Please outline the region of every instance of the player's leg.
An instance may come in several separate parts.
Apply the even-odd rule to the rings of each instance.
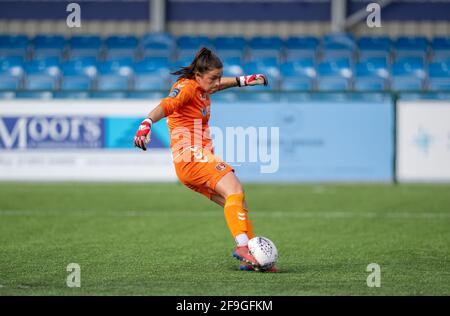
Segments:
[[[213,194],[210,199],[217,204],[222,207],[226,206],[225,205],[225,201],[226,201],[221,195],[217,194]]]
[[[224,214],[231,232],[237,243],[237,246],[233,253],[235,257],[252,265],[257,265],[255,258],[249,253],[247,244],[249,239],[253,237],[251,225],[248,219],[243,188],[230,166],[216,157],[209,150],[203,150],[202,155],[203,161],[197,161],[189,163],[189,168],[183,168],[187,165],[180,163],[175,164],[177,175],[181,182],[193,190],[199,192],[220,205],[224,205]],[[219,197],[214,196],[219,194]]]
[[[254,270],[253,266],[257,265],[257,263],[253,256],[249,253],[248,244],[249,239],[253,238],[252,225],[248,218],[248,212],[243,187],[239,180],[234,173],[235,172],[230,171],[220,178],[217,182],[214,188],[215,192],[223,199],[216,198],[217,201],[225,201],[224,206],[224,212],[227,224],[236,242],[237,246],[232,253],[234,257],[241,261],[241,270]]]
[[[247,235],[245,236],[241,236],[236,240],[239,245],[246,245],[248,242],[248,238],[253,238],[253,235],[251,223],[248,219],[248,213],[247,204],[245,200],[245,195],[243,187],[241,183],[234,173],[235,172],[230,171],[223,176],[215,185],[214,190],[220,197],[214,197],[218,201],[224,201],[225,215],[228,225],[232,234],[235,238],[241,234]]]

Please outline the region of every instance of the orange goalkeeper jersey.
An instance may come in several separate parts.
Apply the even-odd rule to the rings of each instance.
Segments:
[[[169,96],[163,99],[160,104],[164,110],[170,132],[170,144],[174,157],[182,152],[186,148],[194,146],[212,149],[212,145],[208,123],[210,116],[210,101],[209,94],[202,90],[195,80],[182,78],[175,83],[172,87]]]

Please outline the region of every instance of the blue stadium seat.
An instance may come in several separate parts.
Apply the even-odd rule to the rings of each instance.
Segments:
[[[110,36],[105,39],[105,44],[108,49],[117,48],[117,49],[124,48],[130,48],[134,49],[137,47],[138,43],[138,39],[134,36],[127,35],[125,36],[116,35],[114,36]]]
[[[426,71],[424,62],[422,58],[418,57],[410,57],[397,60],[392,66],[392,74],[396,76],[413,76],[419,78],[424,79],[426,75]]]
[[[432,49],[433,55],[432,57],[434,62],[444,61],[446,60],[450,60],[450,37],[435,37],[432,41],[431,45]]]
[[[15,98],[16,96],[16,92],[14,91],[0,91],[0,100],[10,100]]]
[[[280,101],[284,103],[297,102],[308,102],[312,100],[316,94],[313,94],[309,92],[304,91],[302,92],[291,92],[281,93],[280,96]]]
[[[279,65],[278,59],[274,57],[267,57],[263,58],[259,58],[258,60],[247,63],[245,64],[249,65],[250,64],[255,65],[259,67],[272,67],[277,68]]]
[[[333,92],[331,91],[342,90],[344,89],[338,89],[332,86],[328,89],[324,89],[321,91],[326,93],[320,93],[322,92],[316,93],[311,95],[311,100],[314,101],[324,101],[336,103],[341,102],[347,102],[353,98],[352,95],[345,92],[344,91],[340,92]]]
[[[322,40],[322,60],[334,59],[343,58],[353,59],[354,55],[355,48],[355,44],[352,36],[345,34],[333,34],[329,35],[325,35]]]
[[[179,49],[197,49],[201,47],[202,46],[210,47],[212,44],[211,40],[206,36],[201,35],[195,36],[189,36],[185,35],[183,36],[179,36],[176,40],[177,45]]]
[[[234,57],[229,57],[221,58],[223,64],[232,65],[242,65],[243,63],[243,59],[239,56],[232,56]]]
[[[257,74],[259,73],[264,74],[268,77],[269,83],[268,87],[262,85],[253,87],[251,88],[254,90],[278,89],[279,85],[280,77],[280,73],[279,66],[274,58],[267,58],[256,61],[252,62],[243,65],[244,73],[247,74]]]
[[[160,92],[159,92],[139,91],[131,91],[127,93],[127,98],[130,99],[136,99],[155,100],[160,100],[166,97],[168,93]]]
[[[211,100],[214,102],[233,102],[238,101],[240,93],[231,91],[225,91],[221,92],[215,93],[211,95]]]
[[[206,36],[198,35],[200,36],[182,36],[178,37],[176,41],[178,49],[177,59],[189,58],[193,59],[197,51],[203,46],[211,49],[213,48],[212,41]]]
[[[357,44],[359,51],[359,60],[363,61],[369,58],[380,57],[385,58],[389,60],[391,52],[392,42],[390,38],[386,36],[375,36],[371,37],[369,36],[365,36],[358,39]]]
[[[134,89],[137,90],[164,90],[169,88],[169,80],[170,76],[169,69],[169,61],[166,59],[161,57],[159,58],[148,58],[138,63],[134,64],[134,74],[135,72]]]
[[[217,36],[213,41],[214,47],[218,50],[229,50],[227,49],[236,50],[240,49],[242,50],[246,45],[246,41],[244,37],[242,36]]]
[[[101,62],[97,64],[97,68],[98,74],[104,75],[111,74],[119,75],[124,76],[131,76],[133,72],[133,61],[131,58],[123,57],[124,58],[119,58]]]
[[[338,76],[348,78],[350,78],[352,75],[351,63],[349,59],[344,58],[342,59],[338,59],[334,60],[326,61],[323,62],[318,65],[318,72],[319,76]]]
[[[310,58],[315,59],[316,57],[316,53],[319,43],[319,39],[315,37],[311,36],[292,36],[287,38],[285,42],[286,52],[286,61],[289,61],[306,58]]]
[[[282,39],[276,36],[257,36],[250,39],[248,43],[249,50],[248,55],[249,53],[249,60],[255,61],[262,58],[274,58],[279,61],[283,52],[283,48],[284,48]]]
[[[441,62],[431,63],[429,66],[429,90],[435,91],[446,90],[446,91],[450,90],[450,60],[447,62]]]
[[[32,41],[33,55],[32,53],[34,59],[37,59],[49,57],[55,57],[62,58],[63,54],[66,44],[66,40],[63,36],[59,35],[37,35]]]
[[[70,76],[63,76],[60,89],[63,90],[90,90],[92,86],[92,80],[89,76],[85,75],[72,75]]]
[[[141,45],[145,45],[145,43],[154,42],[164,43],[171,44],[175,44],[175,40],[172,34],[165,32],[155,32],[151,33],[147,33],[142,36],[141,41]]]
[[[79,36],[72,36],[68,41],[70,49],[69,51],[69,55],[71,58],[82,57],[93,57],[97,58],[101,52],[102,42],[100,36],[82,35]]]
[[[285,77],[281,80],[281,90],[286,91],[294,91],[313,90],[314,88],[314,81],[307,78]]]
[[[422,90],[424,86],[424,80],[426,76],[425,67],[422,57],[407,57],[399,60],[392,65],[392,71],[391,88],[397,91],[401,91]]]
[[[53,92],[53,98],[56,99],[88,99],[89,97],[89,92],[85,91],[57,91]]]
[[[286,91],[301,90],[312,90],[314,87],[314,80],[316,77],[315,63],[313,59],[304,59],[302,60],[298,60],[294,62],[286,62],[280,66],[280,70],[282,77],[281,85],[281,89]]]
[[[53,95],[51,91],[17,91],[16,94],[16,99],[52,99],[53,97]]]
[[[24,69],[27,75],[34,74],[38,74],[49,75],[55,77],[59,76],[60,72],[60,61],[58,57],[49,57],[44,59],[34,60],[29,62],[25,64],[24,65]]]
[[[86,75],[90,77],[95,77],[97,73],[97,69],[96,64],[97,66],[96,58],[92,57],[81,57],[79,58],[73,59],[61,64],[61,71],[64,76],[69,76]]]
[[[322,41],[322,45],[325,46],[337,44],[343,45],[349,48],[353,48],[355,46],[355,42],[353,36],[353,35],[346,33],[330,33],[332,34],[327,34],[323,36]]]
[[[134,58],[136,55],[138,43],[138,39],[134,36],[110,36],[105,39],[105,43],[106,55],[108,59],[115,58],[125,57],[129,57]]]
[[[106,74],[102,75],[97,76],[97,90],[101,91],[122,90],[128,90],[129,88],[129,78],[126,76],[119,75],[115,74]]]
[[[298,59],[296,60],[283,63],[280,67],[281,74],[284,76],[289,76],[306,75],[309,77],[315,77],[315,60],[310,58],[305,58],[303,59]]]
[[[167,90],[169,87],[169,82],[168,78],[165,78],[160,76],[156,73],[152,74],[136,74],[134,80],[134,90],[138,91],[153,90]]]
[[[90,98],[95,99],[123,99],[127,98],[127,93],[123,92],[107,91],[93,91],[89,93]]]
[[[425,59],[428,52],[428,48],[429,44],[427,38],[422,36],[401,36],[394,42],[394,46],[396,53],[396,59],[407,57],[419,57]]]
[[[391,89],[395,91],[416,91],[423,90],[424,86],[423,85],[423,80],[419,78],[409,77],[403,77],[393,76],[391,80]]]
[[[244,37],[240,36],[219,36],[214,39],[213,43],[215,48],[215,53],[222,59],[237,57],[242,59],[245,54],[246,45],[246,41]]]
[[[29,40],[26,35],[0,35],[0,56],[21,56],[25,58],[28,52]]]
[[[27,90],[56,90],[58,82],[56,78],[53,76],[46,74],[28,74],[25,78],[25,82],[24,87]]]
[[[71,59],[86,57],[91,57],[96,59],[100,59],[102,56],[102,51],[98,49],[70,49],[72,50],[68,50],[68,58]]]
[[[32,39],[33,48],[64,48],[66,44],[66,39],[61,35],[37,35]]]
[[[169,59],[173,58],[173,56],[175,45],[175,41],[173,37],[169,34],[165,33],[150,33],[143,36],[141,40],[140,45],[142,53],[142,58],[151,57],[165,57]]]
[[[244,74],[244,71],[242,65],[242,59],[239,57],[228,57],[222,59],[223,67],[223,76],[227,77],[232,76],[239,76]]]
[[[102,41],[100,36],[90,35],[76,35],[71,37],[68,41],[69,44],[71,49],[98,49],[102,46]]]
[[[175,45],[175,41],[174,37],[170,33],[162,32],[155,32],[151,33],[147,33],[142,36],[141,41],[141,45],[145,45],[147,43],[165,43],[169,45]]]
[[[389,66],[387,60],[383,57],[372,57],[360,62],[356,66],[356,75],[361,76],[374,76],[384,78],[388,78],[390,71]]]
[[[164,57],[173,58],[174,52],[173,46],[165,43],[158,43],[152,42],[154,43],[148,43],[143,47],[141,52],[142,58],[153,57]]]
[[[340,77],[319,77],[317,82],[317,86],[320,91],[338,91],[342,90],[345,91],[350,90],[350,82],[348,79]]]
[[[356,77],[354,83],[354,90],[357,91],[383,91],[387,89],[387,87],[386,80],[382,78],[376,77]]]
[[[237,101],[264,102],[278,102],[280,98],[278,93],[274,93],[261,91],[257,91],[257,92],[249,90],[247,90],[237,94],[238,98]]]
[[[347,59],[340,59],[331,61],[323,62],[318,65],[318,88],[323,91],[338,90],[350,90],[350,79],[352,78],[353,74],[350,61]]]
[[[373,57],[359,63],[355,65],[355,75],[354,86],[355,90],[360,91],[381,91],[386,89],[387,85],[387,80],[389,77],[389,70],[387,62],[385,58],[381,57]]]
[[[11,75],[12,74],[0,74],[0,90],[16,90],[20,88],[21,80],[19,77]]]
[[[110,49],[106,49],[104,53],[104,57],[103,57],[106,61],[124,57],[130,58],[136,60],[140,59],[139,52],[137,49],[119,48],[112,48]]]
[[[6,56],[4,57],[0,57],[0,74],[7,74],[20,77],[23,75],[24,69],[24,58],[21,56]]]
[[[355,54],[354,50],[343,47],[344,46],[338,47],[337,45],[331,48],[324,48],[322,51],[322,60],[339,59],[343,58],[352,59],[354,58]]]
[[[170,72],[172,72],[180,69],[180,67],[185,67],[190,65],[193,59],[193,56],[189,57],[185,57],[180,59],[178,59],[171,64],[169,68]]]
[[[133,65],[134,71],[136,73],[142,74],[155,73],[162,74],[160,75],[168,74],[169,70],[170,62],[167,58],[163,57],[156,57],[152,58],[147,58]]]
[[[64,49],[58,48],[41,48],[33,50],[32,54],[32,58],[36,60],[37,59],[39,59],[51,57],[55,57],[61,60],[64,58]]]

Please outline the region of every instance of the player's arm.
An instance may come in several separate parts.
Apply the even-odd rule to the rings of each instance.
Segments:
[[[262,74],[252,74],[252,75],[232,77],[225,77],[221,78],[219,91],[230,88],[235,87],[241,87],[259,85],[268,85],[268,80],[266,76]]]
[[[188,87],[179,86],[171,91],[168,97],[163,99],[159,105],[153,109],[141,123],[135,136],[134,141],[134,145],[139,148],[146,150],[146,145],[150,142],[151,138],[151,131],[152,125],[160,120],[165,117],[173,113],[190,100],[192,93]]]
[[[141,123],[134,139],[134,145],[146,151],[146,144],[150,143],[152,125],[162,119],[165,115],[163,107],[159,104],[156,108],[153,109]]]

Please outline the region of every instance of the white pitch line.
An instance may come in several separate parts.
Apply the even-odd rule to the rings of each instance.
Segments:
[[[324,211],[312,212],[278,211],[255,211],[249,213],[250,217],[280,219],[374,219],[450,219],[450,213],[440,212],[389,212],[385,213],[365,212],[335,211],[323,212]],[[223,218],[223,212],[219,210],[203,211],[123,211],[102,212],[90,211],[57,211],[35,210],[0,210],[0,217],[19,217],[23,216],[30,217],[87,217],[100,216],[123,217],[205,217],[209,218],[212,217]]]

